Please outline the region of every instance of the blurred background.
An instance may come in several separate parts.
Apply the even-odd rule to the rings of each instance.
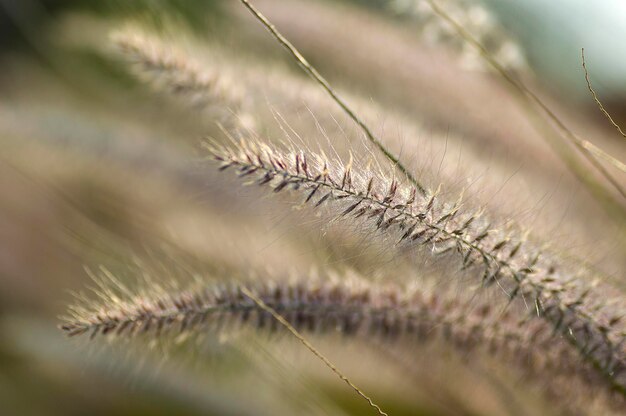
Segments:
[[[262,137],[280,140],[288,129],[314,143],[328,140],[340,155],[365,148],[360,134],[236,0],[132,0],[86,1],[0,0],[0,401],[3,415],[328,414],[367,414],[369,409],[292,339],[247,333],[198,348],[175,346],[165,354],[146,345],[102,347],[68,341],[56,328],[76,292],[94,285],[87,271],[105,267],[123,280],[133,281],[139,263],[170,280],[193,273],[221,278],[247,275],[251,269],[277,275],[307,274],[313,269],[355,270],[362,275],[386,279],[392,255],[361,234],[349,235],[339,227],[306,217],[285,200],[269,198],[217,173],[204,159],[200,144],[203,137],[224,138],[211,112],[203,112],[150,87],[133,73],[132,66],[110,39],[113,32],[138,27],[184,52],[242,92],[251,127]],[[516,221],[565,256],[593,267],[604,280],[623,288],[626,253],[624,216],[611,214],[558,157],[510,87],[452,30],[420,0],[261,0],[253,1],[354,106],[383,140],[431,187],[442,183],[455,190],[464,189],[497,216]],[[441,5],[468,28],[508,70],[538,94],[572,130],[623,162],[626,158],[626,142],[604,117],[587,91],[580,54],[583,46],[594,90],[618,124],[626,127],[626,5],[623,1],[541,0],[440,0]],[[446,360],[426,364],[416,351],[396,354],[416,357],[414,377],[407,377],[401,364],[368,347],[333,338],[315,337],[317,344],[392,415],[515,414],[492,385]],[[621,186],[626,186],[625,172],[601,162]],[[408,281],[417,277],[411,262],[396,264]],[[544,403],[529,392],[528,409],[537,412]],[[605,187],[623,208],[624,199],[592,172]]]

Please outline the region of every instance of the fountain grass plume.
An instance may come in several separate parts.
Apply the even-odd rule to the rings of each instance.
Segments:
[[[277,331],[280,325],[273,317],[247,294],[251,291],[266,305],[274,310],[298,330],[319,334],[336,332],[345,337],[373,338],[392,342],[423,343],[441,340],[463,351],[479,350],[516,355],[520,363],[531,363],[572,371],[578,366],[577,356],[568,344],[541,322],[518,317],[511,311],[494,306],[489,299],[460,299],[450,292],[430,293],[414,284],[408,287],[392,284],[376,284],[368,282],[355,274],[331,278],[305,278],[282,281],[263,280],[238,283],[197,282],[186,289],[172,290],[155,290],[153,285],[135,294],[124,287],[123,294],[114,295],[113,291],[99,292],[100,301],[83,301],[84,305],[75,305],[60,328],[70,337],[86,336],[93,340],[97,338],[164,337],[187,332],[197,334],[214,329],[229,331],[237,326],[248,325],[258,330]]]
[[[221,68],[214,70],[207,69],[206,65],[202,67],[189,56],[162,42],[156,36],[151,36],[135,28],[113,33],[111,37],[118,52],[131,66],[133,71],[139,79],[150,84],[155,88],[168,94],[177,97],[192,107],[207,113],[219,123],[249,128],[253,125],[246,106],[245,94],[241,84],[230,74]]]
[[[466,273],[477,275],[482,286],[496,285],[509,301],[523,302],[532,314],[546,321],[573,346],[624,394],[626,383],[626,333],[622,319],[624,307],[617,296],[612,299],[613,289],[600,284],[589,271],[571,266],[542,246],[527,239],[512,227],[501,228],[486,217],[483,209],[469,209],[461,198],[450,204],[438,190],[423,195],[412,186],[403,184],[395,178],[388,178],[351,163],[345,165],[339,160],[300,150],[287,151],[258,141],[246,140],[229,147],[209,142],[206,146],[211,157],[220,163],[220,170],[233,169],[240,177],[253,178],[250,183],[271,187],[274,194],[288,189],[302,195],[303,203],[316,207],[327,205],[337,219],[350,218],[360,221],[373,232],[378,231],[395,238],[397,247],[422,248],[425,255],[455,260]]]
[[[511,71],[520,72],[529,70],[525,55],[525,51],[497,19],[496,15],[483,5],[474,1],[462,0],[445,0],[440,2],[442,7],[461,24],[487,48],[496,61],[504,68]],[[462,64],[471,69],[485,70],[490,69],[475,49],[458,37],[454,29],[444,21],[443,23],[429,5],[423,0],[391,0],[387,6],[391,10],[398,15],[416,22],[422,38],[427,42],[439,47],[443,46],[458,54]]]
[[[490,358],[506,368],[540,384],[546,379],[577,379],[580,385],[597,388],[605,385],[605,381],[580,356],[576,350],[546,322],[519,315],[513,308],[502,309],[488,297],[467,298],[448,290],[433,291],[416,284],[406,286],[390,283],[370,283],[355,272],[321,278],[315,275],[299,275],[289,280],[255,279],[228,283],[199,278],[185,288],[164,288],[152,282],[142,290],[132,291],[114,281],[110,273],[106,273],[97,292],[98,300],[81,299],[80,303],[72,308],[60,328],[70,337],[86,337],[95,342],[106,339],[178,340],[193,337],[216,337],[222,333],[231,335],[242,327],[262,333],[280,334],[285,323],[299,333],[321,336],[336,334],[347,340],[358,340],[379,345],[393,345],[410,348],[434,346],[455,352],[465,364],[472,366]],[[571,391],[551,392],[565,404]],[[276,315],[285,321],[279,323]]]

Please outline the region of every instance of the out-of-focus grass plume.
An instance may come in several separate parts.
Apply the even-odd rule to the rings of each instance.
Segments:
[[[413,174],[420,187],[413,186],[315,82],[311,80],[239,1],[198,0],[124,1],[0,0],[0,413],[10,415],[102,414],[139,415],[375,414],[373,410],[244,292],[251,290],[306,337],[389,415],[620,415],[626,407],[626,201],[593,165],[581,157],[573,164],[595,180],[613,204],[610,211],[556,150],[567,141],[550,142],[543,126],[476,49],[423,0],[262,0],[252,1],[327,79],[387,149]],[[626,143],[604,117],[588,92],[581,63],[570,60],[584,46],[590,78],[607,111],[624,127],[626,98],[618,72],[624,56],[608,38],[605,51],[592,41],[603,27],[580,24],[580,7],[592,10],[596,22],[624,21],[626,12],[603,4],[569,7],[537,2],[437,0],[509,73],[535,93],[573,132],[624,163]],[[597,159],[619,186],[626,187],[626,173],[616,165]],[[562,39],[556,28],[567,27],[572,36]],[[624,28],[609,27],[616,37]]]

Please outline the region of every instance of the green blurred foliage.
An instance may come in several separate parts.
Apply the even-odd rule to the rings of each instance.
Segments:
[[[140,16],[151,23],[158,27],[164,24],[163,19],[165,15],[170,20],[176,20],[187,24],[196,31],[201,31],[206,25],[206,16],[218,12],[221,1],[217,0],[117,0],[98,1],[80,0],[0,0],[0,47],[5,48],[10,45],[26,45],[34,40],[41,40],[45,28],[48,23],[61,13],[69,11],[80,11],[94,13],[101,16],[118,17],[131,16],[135,17]]]

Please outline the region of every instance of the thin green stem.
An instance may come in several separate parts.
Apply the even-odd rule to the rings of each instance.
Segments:
[[[415,187],[422,195],[426,195],[426,190],[396,156],[394,156],[372,132],[370,128],[356,114],[351,108],[333,89],[329,83],[306,59],[275,27],[270,21],[247,0],[240,0],[243,4],[265,27],[282,46],[287,49],[305,72],[324,89],[339,106],[361,129],[369,141],[374,144]]]
[[[335,365],[318,350],[302,335],[298,332],[296,328],[288,322],[285,318],[272,308],[266,304],[263,300],[251,291],[244,287],[242,287],[241,292],[252,300],[262,309],[267,312],[290,332],[308,349],[318,358],[343,381],[347,384],[360,396],[367,401],[369,405],[377,411],[379,415],[388,416],[377,404],[358,387],[349,380]]]

